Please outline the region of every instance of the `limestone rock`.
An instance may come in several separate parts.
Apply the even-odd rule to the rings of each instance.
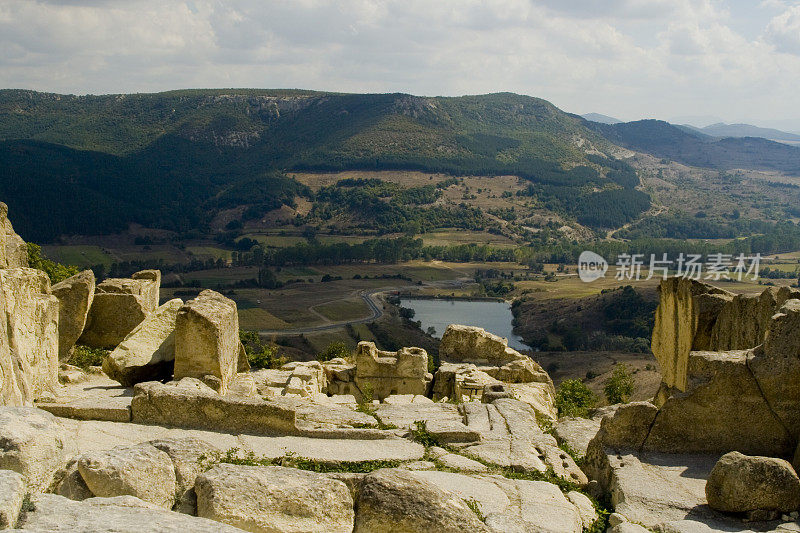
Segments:
[[[95,496],[88,487],[82,477],[78,469],[78,457],[70,460],[63,472],[60,479],[55,488],[54,493],[63,496],[72,500],[81,501]]]
[[[582,518],[576,507],[572,505],[556,485],[542,481],[514,480],[502,478],[495,478],[496,483],[503,488],[511,500],[515,504],[502,513],[489,514],[486,518],[486,523],[493,531],[504,532],[530,531],[554,533],[579,533],[583,531]]]
[[[552,380],[548,382],[510,383],[506,383],[504,389],[510,393],[513,398],[529,405],[542,417],[554,423],[557,419],[557,410],[555,406],[555,389]]]
[[[595,521],[599,519],[597,512],[591,500],[585,495],[576,491],[571,491],[566,494],[566,498],[574,505],[580,516],[583,529],[586,530],[591,528]]]
[[[758,296],[742,295],[736,295],[730,302],[723,306],[712,329],[710,349],[718,351],[740,350],[752,348],[761,344],[764,340],[773,316],[791,296],[791,291],[787,288],[769,287]]]
[[[600,428],[601,419],[588,419],[573,417],[567,417],[559,420],[554,426],[554,435],[560,444],[566,444],[576,453],[581,456],[586,456],[589,443],[597,434]]]
[[[800,435],[800,299],[789,299],[770,319],[764,344],[752,351],[753,355],[748,361],[748,366],[752,372],[766,401],[789,432],[796,440]],[[741,451],[745,451],[738,448],[732,448]]]
[[[165,303],[148,316],[128,334],[125,338],[103,361],[103,371],[111,378],[128,388],[139,382],[169,378],[173,372],[175,353],[175,327],[177,314],[183,303],[181,299],[176,298]]]
[[[282,366],[281,370],[290,372],[282,394],[295,394],[304,397],[311,397],[324,391],[327,390],[326,375],[321,363],[317,361],[310,361],[306,362],[291,362]]]
[[[25,479],[19,473],[9,470],[0,470],[0,529],[6,529],[14,526],[19,515],[27,489]]]
[[[466,362],[498,367],[527,357],[509,347],[506,339],[490,333],[479,327],[450,324],[443,335],[439,349],[440,357],[449,362]]]
[[[355,382],[361,392],[371,389],[374,399],[382,399],[395,394],[406,394],[425,395],[431,377],[427,370],[428,358],[427,352],[420,348],[403,348],[395,352],[379,351],[374,343],[362,341],[358,345],[355,357],[356,368]]]
[[[659,410],[643,448],[647,450],[675,453],[709,453],[739,450],[745,453],[765,455],[787,455],[793,453],[795,438],[791,435],[762,394],[762,389],[748,366],[748,358],[752,357],[752,351],[732,351],[728,352],[693,352],[689,358],[687,392],[671,396]]]
[[[236,433],[265,434],[289,434],[296,433],[296,410],[287,404],[253,398],[245,398],[234,396],[221,396],[198,380],[193,378],[184,378],[179,381],[165,384],[157,382],[148,382],[137,384],[134,388],[134,396],[131,403],[132,422],[143,424],[154,424],[187,428],[206,429]]]
[[[52,395],[57,386],[58,362],[58,301],[51,293],[49,278],[44,272],[30,268],[12,268],[0,270],[0,405],[28,405],[35,399]]]
[[[128,278],[110,278],[97,285],[95,289],[95,294],[84,331],[79,340],[83,344],[94,347],[111,348],[115,347],[158,306],[160,283],[160,271],[143,271]]]
[[[52,286],[52,294],[59,300],[59,360],[64,361],[68,359],[70,351],[84,330],[95,292],[95,276],[91,270],[85,270]]]
[[[660,302],[656,311],[652,342],[652,350],[658,362],[664,383],[682,390],[686,388],[686,371],[689,353],[693,350],[711,349],[711,331],[724,305],[734,299],[732,294],[691,279],[677,277],[663,280],[659,286]]]
[[[724,512],[743,513],[757,510],[782,512],[787,513],[800,509],[800,479],[789,462],[778,458],[746,456],[738,452],[731,452],[722,456],[711,472],[706,485],[706,495],[709,506],[713,509]]]
[[[239,356],[239,325],[236,303],[214,291],[204,290],[196,298],[185,303],[178,312],[175,333],[175,356],[174,375],[176,380],[186,377],[202,379],[206,376],[212,376],[220,380],[219,394],[225,394],[237,371]]]
[[[474,364],[466,363],[442,363],[434,376],[433,385],[433,400],[438,401],[444,398],[470,401],[474,399],[481,399],[486,385],[501,384],[499,380],[480,370]]]
[[[289,532],[350,533],[353,529],[353,502],[349,489],[344,483],[321,474],[291,468],[247,466],[220,464],[197,477],[195,488],[197,499],[198,515],[254,532]]]
[[[426,533],[433,530],[439,533],[486,532],[487,528],[460,498],[451,492],[445,491],[428,481],[420,477],[419,473],[406,471],[401,469],[381,469],[364,476],[358,491],[354,533]]]
[[[92,498],[79,502],[52,494],[35,494],[32,499],[35,510],[27,514],[24,522],[17,531],[53,532],[60,533],[243,533],[240,529],[213,521],[155,508],[145,502],[131,498]]]
[[[176,487],[177,501],[174,508],[176,511],[196,515],[196,498],[194,487],[197,476],[204,471],[203,458],[208,459],[220,452],[218,448],[198,438],[168,438],[148,442],[154,447],[166,453],[172,461],[176,477]]]
[[[95,496],[108,497],[126,495],[131,495],[169,510],[175,502],[176,490],[176,475],[174,466],[168,454],[147,443],[132,446],[123,446],[102,452],[90,452],[82,455],[78,461],[78,469],[87,486]]]
[[[0,407],[0,469],[12,470],[23,475],[31,489],[39,491],[47,490],[53,482],[55,473],[63,467],[74,453],[75,449],[74,441],[66,434],[54,416],[44,411],[30,407]]]
[[[11,268],[28,267],[28,258],[27,245],[23,239],[15,232],[8,217],[8,206],[4,203],[0,202],[0,268]]]

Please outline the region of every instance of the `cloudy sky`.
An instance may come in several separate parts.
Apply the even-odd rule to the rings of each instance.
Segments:
[[[800,131],[800,0],[215,0],[0,0],[0,88],[23,88],[75,94],[160,91],[175,88],[218,87],[304,88],[354,92],[405,92],[422,95],[455,95],[509,91],[542,97],[573,113],[600,112],[623,119],[692,117],[751,123]]]

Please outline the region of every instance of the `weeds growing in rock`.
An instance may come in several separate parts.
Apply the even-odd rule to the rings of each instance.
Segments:
[[[471,498],[469,499],[464,499],[465,504],[470,508],[482,522],[486,522],[486,518],[483,514],[480,508],[479,503],[475,498]]]
[[[251,451],[243,452],[238,448],[230,448],[226,452],[213,454],[209,456],[200,456],[199,461],[203,468],[207,470],[220,463],[249,466],[279,466],[299,469],[322,473],[336,472],[351,473],[366,473],[383,468],[397,468],[402,462],[395,460],[374,460],[347,462],[323,462],[298,456],[290,452],[283,456],[275,458],[258,457]]]
[[[427,428],[426,422],[423,420],[414,421],[414,426],[410,431],[411,438],[426,447],[440,446],[440,442]]]

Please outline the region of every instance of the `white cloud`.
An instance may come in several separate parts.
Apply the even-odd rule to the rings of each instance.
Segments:
[[[794,54],[800,55],[800,5],[787,6],[783,12],[772,19],[766,29],[765,34],[766,40],[774,45],[779,51]]]

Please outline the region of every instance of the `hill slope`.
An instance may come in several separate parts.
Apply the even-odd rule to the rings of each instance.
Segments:
[[[532,195],[565,198],[587,211],[598,210],[619,193],[630,197],[639,180],[627,164],[599,155],[613,147],[580,119],[562,112],[545,100],[505,93],[454,98],[431,98],[397,94],[339,94],[289,90],[193,90],[151,94],[88,96],[58,95],[16,90],[0,90],[0,195],[15,206],[19,229],[29,239],[50,241],[61,234],[110,232],[134,222],[184,232],[202,230],[216,211],[242,202],[263,211],[293,202],[295,195],[309,195],[306,189],[280,173],[289,170],[407,169],[463,175],[517,175],[532,182]],[[637,208],[624,215],[626,219],[648,205],[645,194],[637,193]],[[59,209],[59,202],[70,202],[70,210]]]

